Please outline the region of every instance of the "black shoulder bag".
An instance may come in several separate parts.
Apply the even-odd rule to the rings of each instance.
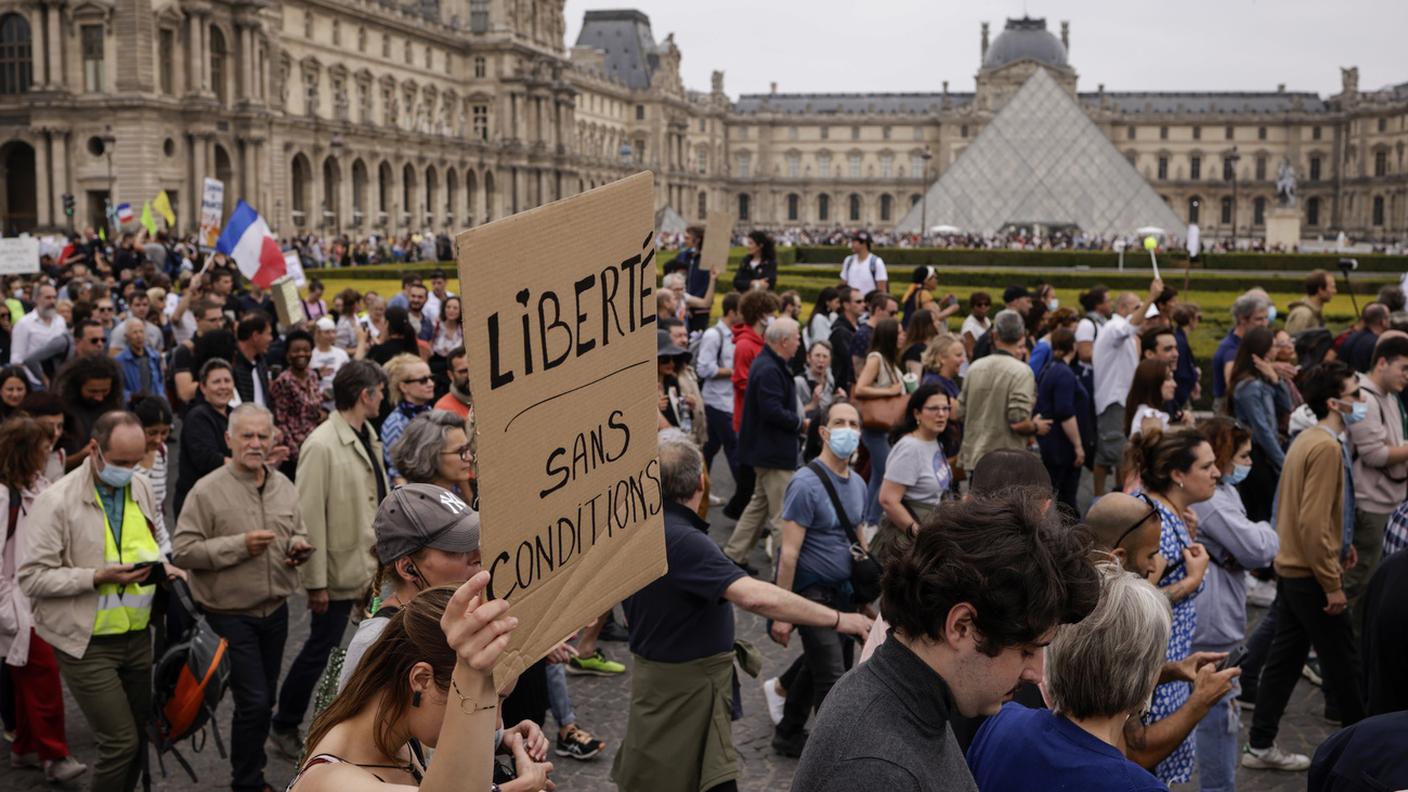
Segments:
[[[834,486],[822,463],[814,460],[806,466],[812,473],[818,477],[829,497],[838,519],[848,538],[853,562],[851,576],[854,602],[858,604],[868,604],[879,598],[882,567],[860,544],[852,522],[845,511]]]

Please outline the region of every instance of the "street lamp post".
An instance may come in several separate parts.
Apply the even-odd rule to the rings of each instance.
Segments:
[[[100,136],[103,146],[107,167],[107,177],[108,185],[107,198],[105,202],[105,223],[115,232],[120,229],[112,225],[115,182],[114,181],[112,153],[116,140],[110,125],[105,127],[104,133]]]
[[[928,231],[927,214],[927,184],[929,163],[933,155],[927,145],[920,155],[923,162],[923,172],[921,176],[921,245],[927,244]]]
[[[1237,174],[1237,168],[1240,158],[1237,148],[1234,146],[1233,150],[1226,156],[1225,161],[1230,169],[1232,185],[1232,246],[1234,253],[1236,250],[1238,201]]]

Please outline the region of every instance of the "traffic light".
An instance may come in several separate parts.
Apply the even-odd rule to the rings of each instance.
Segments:
[[[73,217],[75,210],[75,199],[73,195],[68,193],[62,195],[63,200],[64,212],[67,217]]]

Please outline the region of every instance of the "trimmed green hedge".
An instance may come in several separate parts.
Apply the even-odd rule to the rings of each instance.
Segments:
[[[877,248],[876,252],[892,268],[911,268],[923,265],[946,267],[1008,267],[1118,269],[1118,253],[1101,251],[1027,251],[996,249]],[[1304,273],[1317,268],[1335,271],[1341,255],[1328,254],[1222,253],[1205,255],[1192,266],[1196,269],[1248,270]],[[850,254],[849,248],[838,246],[805,246],[795,248],[795,260],[800,263],[837,264]],[[1353,256],[1360,262],[1360,272],[1408,272],[1408,256],[1370,254]],[[1181,269],[1187,257],[1180,251],[1167,251],[1158,258],[1170,269]],[[1126,250],[1126,268],[1138,268],[1147,257],[1142,249]]]

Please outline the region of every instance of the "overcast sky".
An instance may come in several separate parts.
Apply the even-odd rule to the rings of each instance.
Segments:
[[[1177,3],[1119,0],[966,0],[621,0],[566,0],[567,41],[574,42],[587,9],[635,8],[649,15],[657,41],[673,31],[682,53],[683,80],[689,89],[709,90],[711,70],[724,69],[727,94],[766,92],[775,80],[781,92],[883,92],[938,91],[947,79],[952,91],[972,91],[979,62],[979,25],[988,20],[996,38],[1007,16],[1047,17],[1048,29],[1059,35],[1059,21],[1071,21],[1070,61],[1080,75],[1079,89],[1093,91],[1100,82],[1109,90],[1275,90],[1278,84],[1327,96],[1340,90],[1340,66],[1359,66],[1361,91],[1408,81],[1408,0],[1183,0]]]

